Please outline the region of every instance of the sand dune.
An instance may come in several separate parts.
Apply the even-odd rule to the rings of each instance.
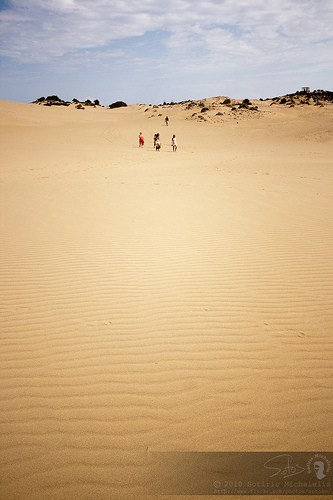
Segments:
[[[207,114],[207,121],[199,121],[181,106],[163,107],[132,106],[116,110],[59,108],[1,101],[1,305],[1,431],[0,497],[7,500],[148,498],[149,488],[145,465],[151,451],[332,451],[332,359],[333,297],[332,104],[321,108],[301,106],[292,110],[262,102],[258,114]],[[163,146],[160,153],[153,150],[153,133],[160,132]],[[179,149],[174,154],[170,147],[172,133],[177,134]],[[137,140],[141,130],[147,143],[139,150]],[[163,121],[167,113],[171,122],[167,128]]]

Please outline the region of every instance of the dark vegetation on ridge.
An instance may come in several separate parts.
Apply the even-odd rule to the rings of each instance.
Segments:
[[[47,106],[69,106],[73,103],[77,109],[85,109],[85,107],[103,107],[98,99],[92,101],[88,99],[85,101],[80,101],[75,98],[71,101],[65,101],[60,98],[56,95],[50,95],[46,97],[40,97],[32,103]],[[127,106],[126,102],[121,101],[117,101],[109,105],[110,109],[122,107]]]
[[[157,105],[152,106],[151,103],[144,111],[151,109],[156,110],[162,108],[176,106],[180,106],[185,110],[193,110],[192,117],[205,121],[207,116],[215,110],[216,116],[221,116],[231,112],[235,115],[239,115],[254,116],[260,114],[258,104],[258,100],[253,103],[248,99],[239,100],[226,97],[211,98],[198,100],[185,100],[177,102],[172,101]],[[308,105],[323,106],[327,104],[333,103],[333,91],[319,90],[310,91],[308,87],[303,90],[277,97],[263,99],[259,99],[260,102],[269,101],[271,105],[283,105],[289,107],[293,107],[301,105]],[[85,107],[103,107],[98,99],[92,101],[88,99],[85,101],[80,101],[75,98],[71,101],[64,101],[56,95],[50,95],[46,97],[41,97],[33,102],[36,104],[47,106],[68,106],[73,105],[77,109],[85,109]],[[128,106],[124,101],[115,101],[107,107],[113,109]]]
[[[273,101],[273,104],[317,104],[323,102],[333,102],[333,91],[322,90],[306,91],[303,90],[277,97],[262,99],[258,99],[261,101]],[[187,104],[188,108],[198,106],[204,107],[204,102],[193,100],[183,100],[185,101],[173,102],[175,101],[167,102],[165,101],[158,106],[170,106]],[[245,99],[240,103],[233,99],[226,98],[220,104],[237,106],[245,108],[251,105],[250,99]]]
[[[293,107],[297,105],[314,105],[321,106],[325,103],[333,103],[333,92],[324,90],[304,91],[304,90],[278,97],[271,98],[265,100],[273,100],[272,105],[277,104],[283,104],[288,106]]]
[[[303,90],[277,97],[250,101],[249,99],[238,100],[227,97],[218,96],[199,100],[189,100],[177,102],[165,102],[157,106],[148,105],[151,107],[145,109],[145,111],[151,110],[158,111],[153,108],[169,108],[175,106],[179,106],[185,111],[192,111],[192,115],[187,118],[202,121],[223,121],[227,117],[236,119],[247,118],[257,118],[262,114],[263,110],[259,103],[267,102],[268,105],[280,105],[290,107],[309,105],[322,107],[333,102],[333,91],[317,90],[312,91],[308,88],[304,88]]]

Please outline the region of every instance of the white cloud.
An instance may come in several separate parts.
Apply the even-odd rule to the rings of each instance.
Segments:
[[[1,54],[9,60],[24,64],[39,63],[65,68],[66,64],[73,67],[99,65],[99,69],[129,61],[139,69],[154,67],[156,72],[173,72],[174,79],[183,80],[190,75],[205,73],[208,81],[230,81],[230,71],[237,75],[246,73],[258,81],[258,75],[285,74],[296,70],[300,73],[331,72],[333,9],[333,0],[169,0],[165,2],[149,0],[11,0],[10,9],[0,11]]]
[[[213,1],[170,0],[166,2],[158,2],[154,0],[134,0],[130,1],[114,0],[15,0],[11,3],[13,10],[0,12],[0,19],[2,26],[2,54],[23,61],[28,57],[31,61],[43,61],[49,57],[58,57],[70,52],[82,49],[102,47],[113,42],[135,36],[142,36],[148,32],[162,30],[169,34],[168,46],[174,50],[190,53],[192,49],[200,46],[210,52],[221,52],[221,46],[229,48],[234,44],[236,53],[256,53],[278,48],[279,44],[290,46],[300,43],[315,43],[325,37],[331,36],[331,28],[333,21],[333,3],[329,0],[237,0]]]

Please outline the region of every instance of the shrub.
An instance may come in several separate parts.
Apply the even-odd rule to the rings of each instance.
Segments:
[[[110,110],[111,109],[123,107],[125,107],[128,105],[125,102],[121,101],[117,101],[109,105]]]
[[[186,109],[190,109],[194,107],[195,107],[196,104],[192,101],[191,101],[187,104]]]
[[[52,96],[49,96],[45,99],[48,101],[58,101],[58,102],[62,101],[59,97],[55,95],[50,95]]]
[[[224,100],[222,104],[224,105],[228,105],[231,104],[231,100],[228,98]]]

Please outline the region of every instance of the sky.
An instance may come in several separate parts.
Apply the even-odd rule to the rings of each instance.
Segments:
[[[0,0],[0,99],[29,102],[43,96],[56,95],[65,100],[99,100],[104,106],[120,99],[130,104],[136,103],[155,104],[219,96],[238,98],[268,98],[295,92],[305,86],[315,89],[332,90],[333,76],[333,0],[62,0]]]

